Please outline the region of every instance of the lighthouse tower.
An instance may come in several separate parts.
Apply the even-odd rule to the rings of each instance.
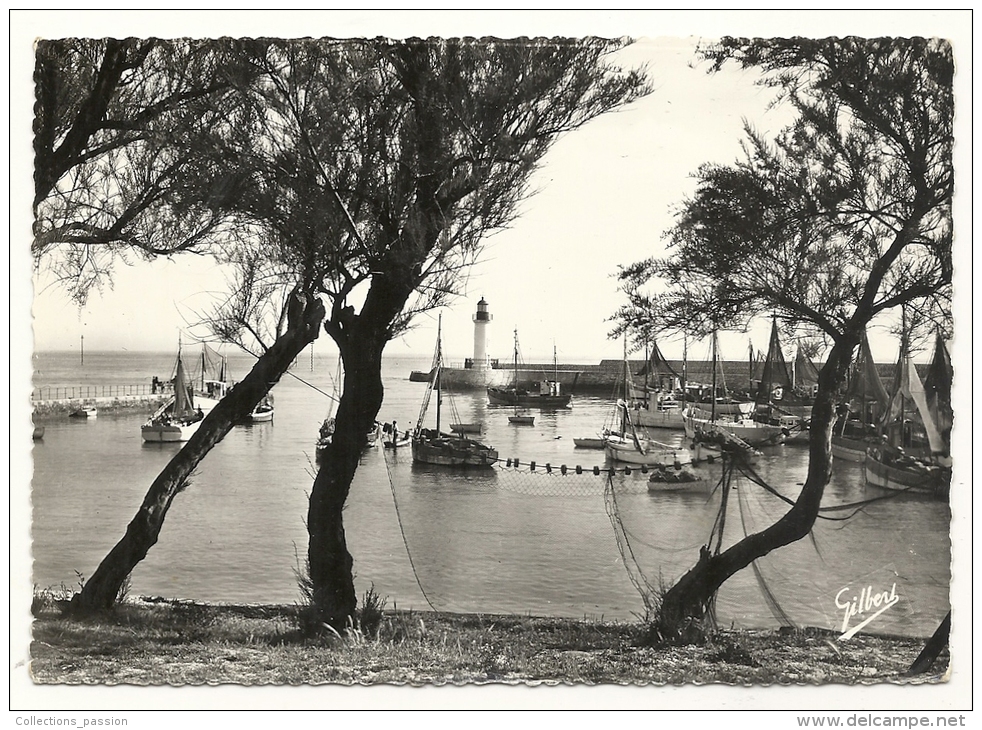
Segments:
[[[473,317],[474,327],[474,336],[473,369],[486,370],[488,367],[488,361],[486,349],[487,336],[486,331],[487,327],[493,317],[488,311],[488,305],[483,296],[477,305],[477,310]]]

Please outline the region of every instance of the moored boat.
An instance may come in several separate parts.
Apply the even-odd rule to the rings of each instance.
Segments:
[[[411,444],[414,463],[460,467],[488,467],[497,463],[498,453],[494,448],[474,439],[468,438],[461,434],[453,435],[445,433],[440,430],[442,392],[440,374],[442,363],[442,354],[440,338],[440,326],[438,323],[438,335],[432,370],[432,378],[426,390],[413,434]],[[423,428],[431,397],[436,391],[435,428]]]
[[[931,385],[930,397],[919,377],[908,353],[906,338],[901,342],[901,357],[894,392],[885,415],[882,442],[869,446],[863,466],[866,482],[873,486],[891,490],[923,493],[942,498],[949,497],[952,466],[949,437],[952,415],[950,399],[951,365],[940,334],[936,338],[935,353],[929,370],[928,381]]]
[[[204,418],[202,408],[195,406],[193,393],[187,382],[179,346],[178,356],[174,380],[174,397],[158,409],[141,428],[141,436],[144,442],[181,442],[189,440],[199,428]]]
[[[517,425],[534,425],[534,416],[526,414],[517,413],[508,417],[509,423]]]
[[[556,409],[569,407],[572,395],[562,394],[558,374],[554,375],[554,380],[545,379],[535,384],[531,388],[520,385],[518,381],[518,340],[516,328],[514,336],[514,383],[508,387],[487,387],[487,393],[490,405],[501,405],[525,408]],[[556,358],[554,350],[554,367],[556,367]]]
[[[649,477],[647,487],[649,492],[677,492],[686,491],[709,492],[714,489],[719,480],[702,468],[686,465],[679,468],[656,467]]]
[[[69,414],[69,417],[81,419],[94,418],[98,416],[98,409],[93,406],[86,406],[78,409]]]
[[[849,381],[840,417],[833,430],[831,441],[831,453],[834,458],[861,464],[865,461],[868,448],[879,441],[880,435],[876,425],[889,405],[890,397],[883,385],[873,360],[868,339],[865,332],[849,375]]]
[[[478,422],[473,422],[469,423],[452,423],[450,426],[452,432],[457,433],[471,433],[480,434],[483,430],[483,424]]]
[[[586,449],[604,449],[606,441],[606,437],[586,437],[584,438],[573,438],[574,447]]]
[[[251,423],[272,422],[274,414],[274,408],[272,394],[270,393],[254,408],[247,418],[247,423]]]

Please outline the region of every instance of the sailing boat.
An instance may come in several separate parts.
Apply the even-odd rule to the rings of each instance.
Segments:
[[[462,434],[454,435],[441,432],[441,383],[442,355],[440,335],[442,324],[442,317],[438,324],[438,335],[432,370],[432,377],[425,393],[412,438],[412,451],[414,463],[451,466],[477,467],[492,466],[497,460],[498,454],[495,449],[478,441],[466,437]],[[435,429],[422,428],[431,397],[436,390]]]
[[[673,467],[677,469],[692,462],[692,452],[687,449],[673,447],[638,434],[636,425],[631,420],[630,398],[631,376],[627,358],[627,346],[625,337],[624,352],[624,398],[617,401],[616,408],[620,422],[618,430],[605,432],[604,449],[607,457],[613,461],[648,466]]]
[[[510,423],[518,425],[534,425],[534,417],[525,410],[520,410],[519,406],[516,402],[514,413],[508,419]],[[514,332],[514,346],[513,357],[515,382],[517,383],[518,379],[518,337],[516,328]]]
[[[889,405],[890,397],[883,385],[872,357],[868,338],[864,333],[850,377],[845,406],[849,411],[836,423],[831,439],[831,451],[833,458],[858,463],[864,463],[869,446],[879,438],[876,424]]]
[[[785,430],[785,443],[807,443],[809,435],[804,416],[810,412],[810,405],[806,405],[806,400],[795,393],[793,379],[789,374],[787,364],[783,355],[775,316],[772,320],[772,329],[768,349],[755,399],[754,420],[766,424],[779,426]]]
[[[554,346],[554,380],[543,380],[538,383],[538,392],[530,391],[526,388],[520,387],[518,382],[517,353],[514,375],[515,380],[511,387],[488,387],[487,392],[490,405],[505,405],[517,407],[534,407],[542,409],[555,409],[568,407],[572,396],[562,394],[558,377],[558,363]]]
[[[144,442],[186,442],[198,429],[204,417],[202,409],[195,406],[193,392],[188,382],[181,355],[180,342],[174,378],[174,397],[157,410],[141,428],[141,435]]]
[[[951,471],[950,445],[944,437],[928,403],[927,394],[910,357],[904,337],[896,386],[883,421],[884,436],[882,442],[868,447],[864,467],[865,477],[868,484],[890,490],[919,492],[947,498],[950,489]],[[936,353],[931,364],[950,362],[939,335],[936,344]],[[935,384],[950,376],[950,372],[931,373],[931,381]],[[939,387],[933,395],[941,392]]]
[[[712,337],[712,356],[713,374],[711,406],[708,412],[696,406],[686,407],[684,414],[684,426],[686,437],[694,441],[734,441],[740,448],[779,444],[783,442],[786,434],[784,428],[778,425],[762,423],[746,417],[735,420],[723,420],[718,413],[718,405],[715,398],[718,355],[717,335],[714,330]]]
[[[674,392],[682,380],[663,356],[656,342],[653,342],[650,359],[638,374],[645,376],[644,399],[635,402],[632,411],[632,419],[635,424],[645,428],[684,429],[683,411],[681,405],[675,397]],[[656,377],[654,392],[649,391],[648,376],[653,373]],[[666,387],[665,379],[670,379],[670,386]]]

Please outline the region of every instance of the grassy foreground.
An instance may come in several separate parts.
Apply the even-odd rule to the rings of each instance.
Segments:
[[[373,684],[552,683],[682,684],[687,683],[786,684],[942,682],[949,655],[943,654],[929,672],[913,679],[902,676],[923,647],[923,640],[859,635],[846,642],[837,642],[832,634],[822,631],[722,631],[702,645],[653,647],[639,646],[640,626],[633,624],[547,618],[394,611],[384,611],[374,618],[377,625],[370,638],[357,629],[342,637],[303,638],[296,606],[222,606],[158,599],[142,599],[121,604],[112,613],[86,618],[64,618],[53,604],[34,612],[31,672],[35,682],[43,684]]]

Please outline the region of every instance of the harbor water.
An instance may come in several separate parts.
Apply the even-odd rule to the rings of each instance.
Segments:
[[[694,564],[720,513],[720,491],[648,492],[646,474],[593,475],[593,466],[605,467],[603,452],[574,448],[573,437],[595,436],[611,413],[612,399],[574,394],[571,409],[536,412],[534,426],[509,424],[510,407],[489,407],[485,393],[443,394],[442,422],[483,422],[483,440],[520,465],[473,471],[413,466],[410,450],[366,449],[344,515],[359,596],[371,586],[391,607],[632,620],[646,610],[636,584],[657,592]],[[275,388],[274,421],[236,428],[206,457],[169,511],[159,540],[132,575],[130,594],[235,603],[293,603],[299,600],[296,576],[306,553],[305,521],[318,427],[330,411],[336,360],[304,355]],[[843,631],[877,612],[884,593],[897,600],[863,626],[864,632],[930,636],[949,608],[949,505],[929,498],[904,495],[824,513],[809,537],[764,557],[725,584],[715,607],[719,624],[736,627],[815,626]],[[46,420],[43,440],[34,442],[31,493],[34,585],[72,587],[89,575],[123,534],[154,478],[181,445],[141,443],[142,413],[123,412],[90,418]],[[151,377],[170,378],[172,353],[88,353],[83,367],[71,353],[36,353],[34,386],[151,382]],[[789,505],[745,476],[737,476],[728,501],[721,548],[774,522]],[[407,380],[412,369],[428,370],[428,358],[394,358],[383,361],[385,396],[379,418],[405,430],[416,421],[426,385]],[[807,448],[787,445],[767,449],[755,469],[763,481],[792,500],[806,476]],[[890,495],[865,485],[861,465],[837,462],[822,505],[829,508]],[[231,378],[244,377],[252,361],[246,357],[230,357]],[[679,445],[682,432],[664,431],[654,437]]]

